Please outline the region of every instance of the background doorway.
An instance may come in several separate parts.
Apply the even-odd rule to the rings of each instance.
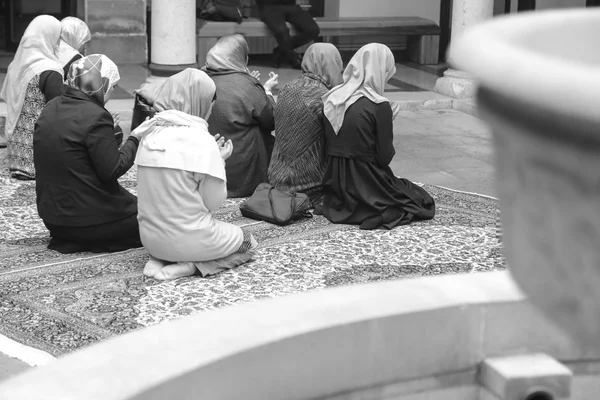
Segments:
[[[0,29],[0,49],[10,51],[15,51],[26,28],[31,21],[37,16],[41,14],[48,14],[60,19],[70,15],[77,16],[77,0],[0,0],[0,19],[3,23]]]

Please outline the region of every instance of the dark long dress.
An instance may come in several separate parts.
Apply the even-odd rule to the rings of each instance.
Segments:
[[[206,71],[216,84],[216,92],[217,98],[208,121],[209,125],[209,130],[212,135],[219,134],[233,141],[233,153],[226,163],[226,170],[228,197],[243,197],[250,196],[259,184],[267,181],[267,171],[273,148],[274,139],[271,133],[274,129],[274,99],[266,94],[264,89],[258,80],[245,73],[235,72],[212,72]]]
[[[332,223],[359,224],[362,229],[373,229],[381,227],[391,229],[396,226],[408,224],[414,220],[433,218],[435,213],[434,199],[422,188],[408,180],[396,177],[389,166],[395,154],[393,143],[393,116],[391,107],[388,102],[377,104],[363,96],[347,109],[341,129],[336,136],[330,122],[325,119],[325,129],[328,163],[324,178],[324,196],[323,213]]]
[[[276,135],[274,148],[268,172],[269,178],[269,183],[279,189],[291,192],[301,192],[307,194],[315,205],[322,199],[322,182],[327,162],[325,151],[323,123],[323,104],[321,98],[328,90],[322,79],[312,73],[305,73],[298,79],[288,83],[280,90],[275,111],[275,119]]]

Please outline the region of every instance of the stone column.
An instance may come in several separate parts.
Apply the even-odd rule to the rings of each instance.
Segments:
[[[465,30],[493,16],[494,4],[494,0],[453,0],[451,34],[451,43],[463,34]],[[435,86],[434,91],[455,98],[472,98],[475,94],[476,86],[470,75],[464,72],[450,68],[444,72],[444,76],[438,79]]]
[[[196,0],[152,0],[151,6],[151,57],[149,68],[152,75],[162,77],[169,76],[188,68],[197,67],[196,56],[197,35],[196,30]]]

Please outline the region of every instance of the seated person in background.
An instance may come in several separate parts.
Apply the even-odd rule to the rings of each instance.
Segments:
[[[221,206],[227,196],[225,161],[233,153],[232,141],[210,135],[206,121],[210,115],[215,99],[216,88],[212,80],[203,72],[196,69],[187,69],[167,79],[154,104],[158,112],[152,120],[154,124],[152,131],[142,142],[136,158],[138,168],[139,222],[141,239],[150,256],[143,273],[160,280],[172,279],[195,274],[197,270],[203,276],[211,275],[247,262],[252,256],[257,243],[251,235],[235,225],[216,220],[212,213]]]
[[[260,15],[260,19],[264,22],[273,34],[278,43],[278,47],[275,48],[273,53],[275,65],[278,69],[284,59],[294,68],[299,69],[301,65],[298,54],[293,50],[314,40],[319,36],[320,29],[318,25],[310,14],[297,5],[295,0],[256,0]],[[290,23],[297,32],[295,36],[291,36],[285,21]]]
[[[7,140],[9,170],[12,177],[24,180],[35,180],[35,171],[33,157],[33,139],[34,125],[46,103],[64,92],[63,75],[63,69],[57,57],[58,48],[61,31],[61,23],[55,18],[48,15],[39,15],[27,27],[14,57],[8,68],[0,96],[6,101],[7,110],[5,131]]]
[[[91,34],[89,29],[85,22],[75,17],[66,17],[60,21],[62,29],[58,55],[60,62],[63,67],[65,78],[67,75],[71,64],[76,60],[82,58],[85,51],[86,44],[91,40]]]
[[[248,57],[248,44],[242,35],[231,35],[222,37],[208,53],[206,64],[203,69],[213,80],[216,86],[217,98],[208,122],[212,133],[222,135],[233,141],[235,148],[226,165],[228,197],[243,197],[250,196],[259,184],[267,181],[267,171],[272,151],[274,139],[271,133],[274,128],[274,111],[275,101],[270,91],[277,83],[277,75],[273,74],[264,86],[256,79],[258,73],[250,74],[247,67]]]
[[[100,252],[113,252],[141,246],[137,217],[137,198],[119,185],[117,179],[128,171],[133,164],[140,137],[151,124],[145,123],[132,133],[119,151],[114,136],[114,120],[104,105],[111,93],[108,77],[102,75],[102,63],[108,58],[98,55],[91,55],[76,61],[68,73],[68,86],[65,94],[49,102],[36,123],[33,143],[35,167],[38,172],[36,179],[37,209],[52,238],[48,248],[64,253],[85,251]]]
[[[413,220],[434,218],[435,200],[422,188],[405,179],[397,178],[389,166],[395,153],[393,142],[393,123],[394,113],[388,99],[383,96],[385,85],[396,71],[394,56],[387,46],[375,42],[362,47],[353,57],[344,72],[342,84],[334,88],[324,96],[325,131],[328,162],[323,182],[324,188],[323,213],[332,223],[359,224],[361,229],[373,229],[381,227],[391,229],[398,225],[408,224]]]
[[[297,79],[288,83],[280,90],[275,110],[275,128],[276,134],[274,148],[268,172],[269,183],[279,189],[291,192],[302,192],[309,196],[313,205],[320,203],[322,196],[322,182],[327,162],[325,151],[323,109],[322,97],[333,87],[341,83],[343,64],[340,53],[334,45],[327,43],[315,43],[307,49],[302,62],[302,75]]]

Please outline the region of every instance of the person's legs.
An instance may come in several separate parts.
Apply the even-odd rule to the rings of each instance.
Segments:
[[[135,248],[142,247],[137,219],[137,213],[125,219],[98,225],[77,227],[57,226],[49,224],[45,224],[49,230],[52,238],[48,248],[64,253],[80,252],[84,251],[99,252],[115,252]]]
[[[207,277],[238,266],[248,262],[253,256],[258,245],[257,241],[251,233],[244,231],[244,239],[237,252],[223,258],[215,260],[194,263],[196,268],[200,273],[202,277]]]
[[[285,15],[286,19],[296,30],[297,34],[291,37],[292,46],[294,49],[317,39],[320,32],[320,28],[310,13],[304,10],[298,5],[290,5],[292,6],[287,6]]]
[[[284,57],[291,63],[293,67],[297,67],[299,63],[296,53],[293,51],[294,47],[290,35],[289,30],[286,24],[286,16],[284,12],[285,9],[281,6],[267,6],[259,9],[260,13],[260,18],[267,26],[274,36],[278,43],[278,48],[275,49],[274,54],[276,64],[280,64],[282,56]]]

